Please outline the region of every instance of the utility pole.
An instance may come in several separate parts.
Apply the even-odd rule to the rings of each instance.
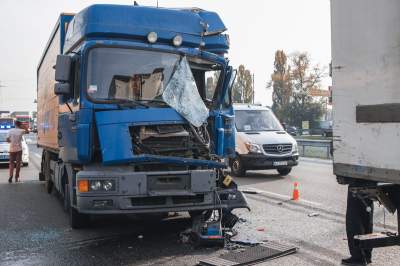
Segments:
[[[252,102],[254,105],[255,97],[255,85],[254,78],[255,80],[254,76],[255,78],[254,72],[252,76],[253,86],[252,98]]]
[[[7,87],[2,85],[1,84],[1,80],[0,82],[0,106],[3,106],[3,103],[2,90],[1,88]]]

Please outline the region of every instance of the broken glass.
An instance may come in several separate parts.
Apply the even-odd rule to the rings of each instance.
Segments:
[[[199,127],[205,122],[209,115],[209,111],[205,105],[198,91],[198,89],[186,57],[182,57],[175,70],[162,95],[163,100],[170,106],[173,108],[194,126]]]

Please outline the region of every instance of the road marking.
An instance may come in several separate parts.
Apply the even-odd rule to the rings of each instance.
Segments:
[[[38,157],[36,158],[41,159],[41,155],[37,154],[38,153],[33,153],[35,157]]]
[[[244,186],[242,187],[256,192],[259,194],[263,194],[268,196],[268,195],[280,198],[284,200],[290,200],[291,198],[289,196],[277,193],[274,192],[257,189],[253,187],[250,187]],[[307,204],[316,206],[320,206],[323,204],[307,200],[301,199],[299,199],[300,202],[307,203]]]

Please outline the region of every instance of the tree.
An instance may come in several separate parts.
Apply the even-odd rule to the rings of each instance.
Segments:
[[[287,57],[283,50],[278,50],[275,54],[274,68],[274,72],[271,76],[271,80],[267,86],[273,88],[272,99],[273,97],[273,104],[272,108],[277,117],[282,118],[287,117],[287,107],[290,101],[291,96],[292,92],[292,86],[290,78],[290,67],[287,63]]]
[[[277,51],[275,55],[275,69],[268,86],[273,88],[273,109],[280,121],[296,126],[301,127],[302,121],[311,121],[311,124],[322,116],[325,110],[323,100],[312,96],[308,93],[310,89],[319,89],[321,85],[321,81],[325,74],[323,70],[318,66],[311,66],[308,53],[293,53],[289,58],[289,64],[287,58],[283,51]]]
[[[238,69],[236,80],[233,86],[233,102],[240,103],[252,103],[253,99],[253,92],[254,94],[252,75],[250,71],[245,69],[244,65],[240,65]]]

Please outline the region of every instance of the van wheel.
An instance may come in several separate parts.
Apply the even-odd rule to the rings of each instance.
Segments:
[[[79,229],[84,228],[88,226],[90,221],[90,218],[88,214],[83,214],[78,212],[74,207],[70,206],[69,208],[70,218],[70,226],[74,229]]]
[[[278,173],[282,176],[284,176],[288,175],[291,171],[292,168],[290,167],[286,168],[279,168],[277,169]]]
[[[239,156],[235,157],[237,158],[231,159],[230,163],[231,171],[231,172],[233,176],[245,176],[246,172],[246,170],[243,165],[243,163]]]

